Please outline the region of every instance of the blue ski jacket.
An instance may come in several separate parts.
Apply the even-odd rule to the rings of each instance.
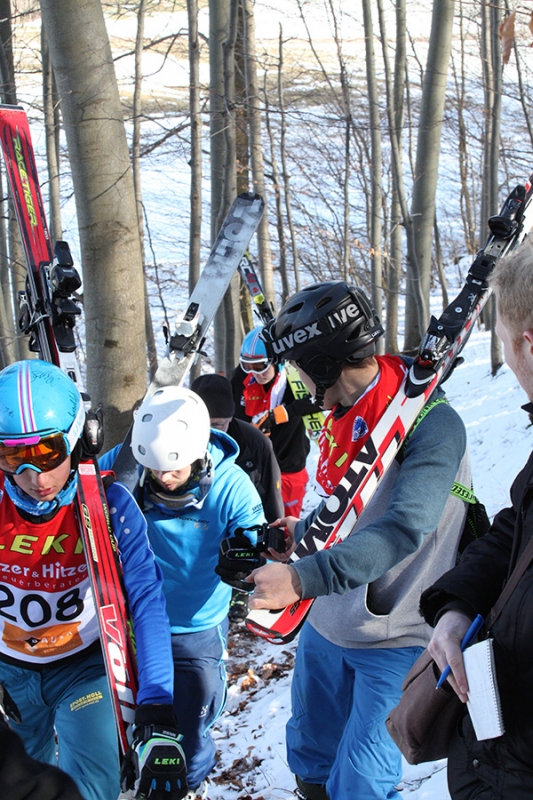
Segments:
[[[172,634],[206,630],[220,624],[227,614],[231,597],[231,587],[223,582],[214,570],[218,562],[220,543],[224,538],[234,535],[236,528],[242,528],[254,544],[257,538],[255,532],[245,531],[250,527],[262,524],[265,520],[261,500],[249,477],[234,463],[239,451],[234,440],[224,432],[212,430],[207,450],[211,463],[201,480],[197,497],[192,498],[190,503],[179,509],[171,509],[153,502],[145,490],[144,497],[144,514],[147,522],[149,539],[164,577],[163,587]],[[101,457],[100,466],[105,469],[112,465],[118,447]]]

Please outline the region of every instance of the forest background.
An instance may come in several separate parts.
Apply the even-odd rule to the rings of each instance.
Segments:
[[[516,182],[523,182],[531,169],[531,7],[519,3],[452,0],[361,0],[361,5],[345,0],[139,0],[108,2],[93,0],[0,0],[0,60],[3,103],[21,103],[29,112],[53,239],[68,238],[84,278],[81,300],[85,328],[78,326],[89,392],[105,409],[107,446],[121,440],[162,351],[161,324],[183,307],[234,195],[252,189],[265,196],[268,208],[252,250],[268,297],[275,309],[295,290],[315,280],[346,279],[363,286],[386,321],[385,350],[415,352],[428,321],[431,289],[438,283],[444,307],[448,302],[447,282],[461,280],[462,256],[473,257],[486,238],[487,221]],[[18,293],[24,284],[25,265],[5,188],[0,227],[0,357],[3,365],[27,355],[26,339],[17,332]],[[242,335],[256,323],[237,276],[217,318],[206,367],[228,374],[237,362]],[[499,341],[492,336],[492,371],[501,365]],[[492,327],[494,313],[488,310],[483,322]]]

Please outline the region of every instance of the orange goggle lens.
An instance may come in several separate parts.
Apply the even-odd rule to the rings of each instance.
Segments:
[[[68,456],[67,443],[63,434],[57,433],[41,438],[37,435],[30,435],[22,439],[5,439],[0,442],[0,470],[10,474],[18,474],[28,467],[39,472],[47,472],[59,466]]]

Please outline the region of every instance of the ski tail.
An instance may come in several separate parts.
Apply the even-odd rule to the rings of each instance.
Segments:
[[[27,263],[26,291],[19,293],[19,328],[30,336],[29,349],[39,353],[40,358],[61,368],[77,385],[92,424],[98,415],[90,411],[90,401],[84,391],[76,349],[74,326],[80,311],[71,295],[81,284],[66,242],[57,242],[55,248],[56,264],[51,246],[27,116],[22,107],[0,105],[0,140]],[[117,546],[111,530],[105,493],[96,460],[84,457],[79,466],[77,502],[79,526],[100,629],[104,660],[119,737],[122,748],[126,753],[137,692],[137,678],[132,633]]]
[[[517,247],[533,228],[533,174],[524,186],[519,185],[510,193],[499,214],[489,220],[490,235],[485,246],[476,256],[458,296],[445,310],[439,319],[432,318],[420,346],[419,353],[406,378],[357,456],[305,534],[289,561],[294,563],[303,557],[331,547],[347,538],[351,534],[360,515],[369,502],[419,414],[434,390],[451,372],[457,363],[475,322],[490,296],[489,278],[497,260]],[[291,641],[302,625],[315,599],[311,598],[298,602],[287,608],[276,611],[251,611],[246,620],[247,628],[275,645]]]
[[[237,195],[220,229],[199,279],[189,299],[184,313],[177,318],[175,334],[167,333],[168,353],[161,361],[147,392],[147,397],[162,386],[173,385],[178,386],[183,383],[202,347],[209,327],[228,288],[238,266],[261,220],[264,209],[264,200],[258,195],[250,192]],[[113,468],[118,480],[135,493],[138,473],[137,466],[131,450],[131,426],[113,464]]]

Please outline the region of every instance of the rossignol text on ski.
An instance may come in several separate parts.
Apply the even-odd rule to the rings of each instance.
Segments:
[[[133,723],[138,683],[133,640],[117,547],[111,528],[106,498],[96,459],[100,446],[100,413],[91,411],[88,397],[83,392],[82,380],[76,353],[74,326],[80,310],[71,295],[82,285],[66,242],[57,242],[55,248],[55,263],[42,200],[27,116],[20,106],[0,106],[0,135],[7,173],[27,262],[26,290],[19,293],[19,328],[30,336],[29,349],[40,354],[40,358],[61,368],[77,385],[84,398],[87,414],[84,441],[87,449],[78,467],[77,516],[100,628],[102,648],[121,748],[125,753],[129,746],[129,731]]]
[[[168,349],[166,355],[161,361],[146,394],[148,396],[163,386],[182,384],[202,347],[208,329],[236,271],[238,266],[263,215],[264,201],[259,195],[252,193],[241,193],[234,201],[221,227],[199,279],[189,299],[185,312],[177,317],[175,334],[166,333]],[[118,479],[133,491],[137,482],[138,468],[130,448],[131,428],[112,466]]]
[[[375,492],[381,479],[396,457],[401,446],[421,411],[436,388],[460,361],[459,355],[466,343],[476,320],[491,294],[488,280],[497,260],[517,246],[533,228],[533,174],[524,185],[519,185],[510,193],[499,214],[489,220],[490,235],[484,248],[479,251],[470,268],[463,287],[459,294],[438,319],[431,317],[430,323],[421,343],[418,354],[398,392],[393,398],[364,445],[300,542],[288,563],[337,544],[351,534],[357,520]],[[248,616],[246,622],[248,629],[274,643],[281,644],[291,640],[300,629],[313,602],[313,598],[301,600],[280,611],[254,610]],[[290,335],[301,336],[301,342],[322,334],[311,324],[306,330],[299,329]],[[290,344],[281,340],[276,343],[278,355],[282,358]]]

